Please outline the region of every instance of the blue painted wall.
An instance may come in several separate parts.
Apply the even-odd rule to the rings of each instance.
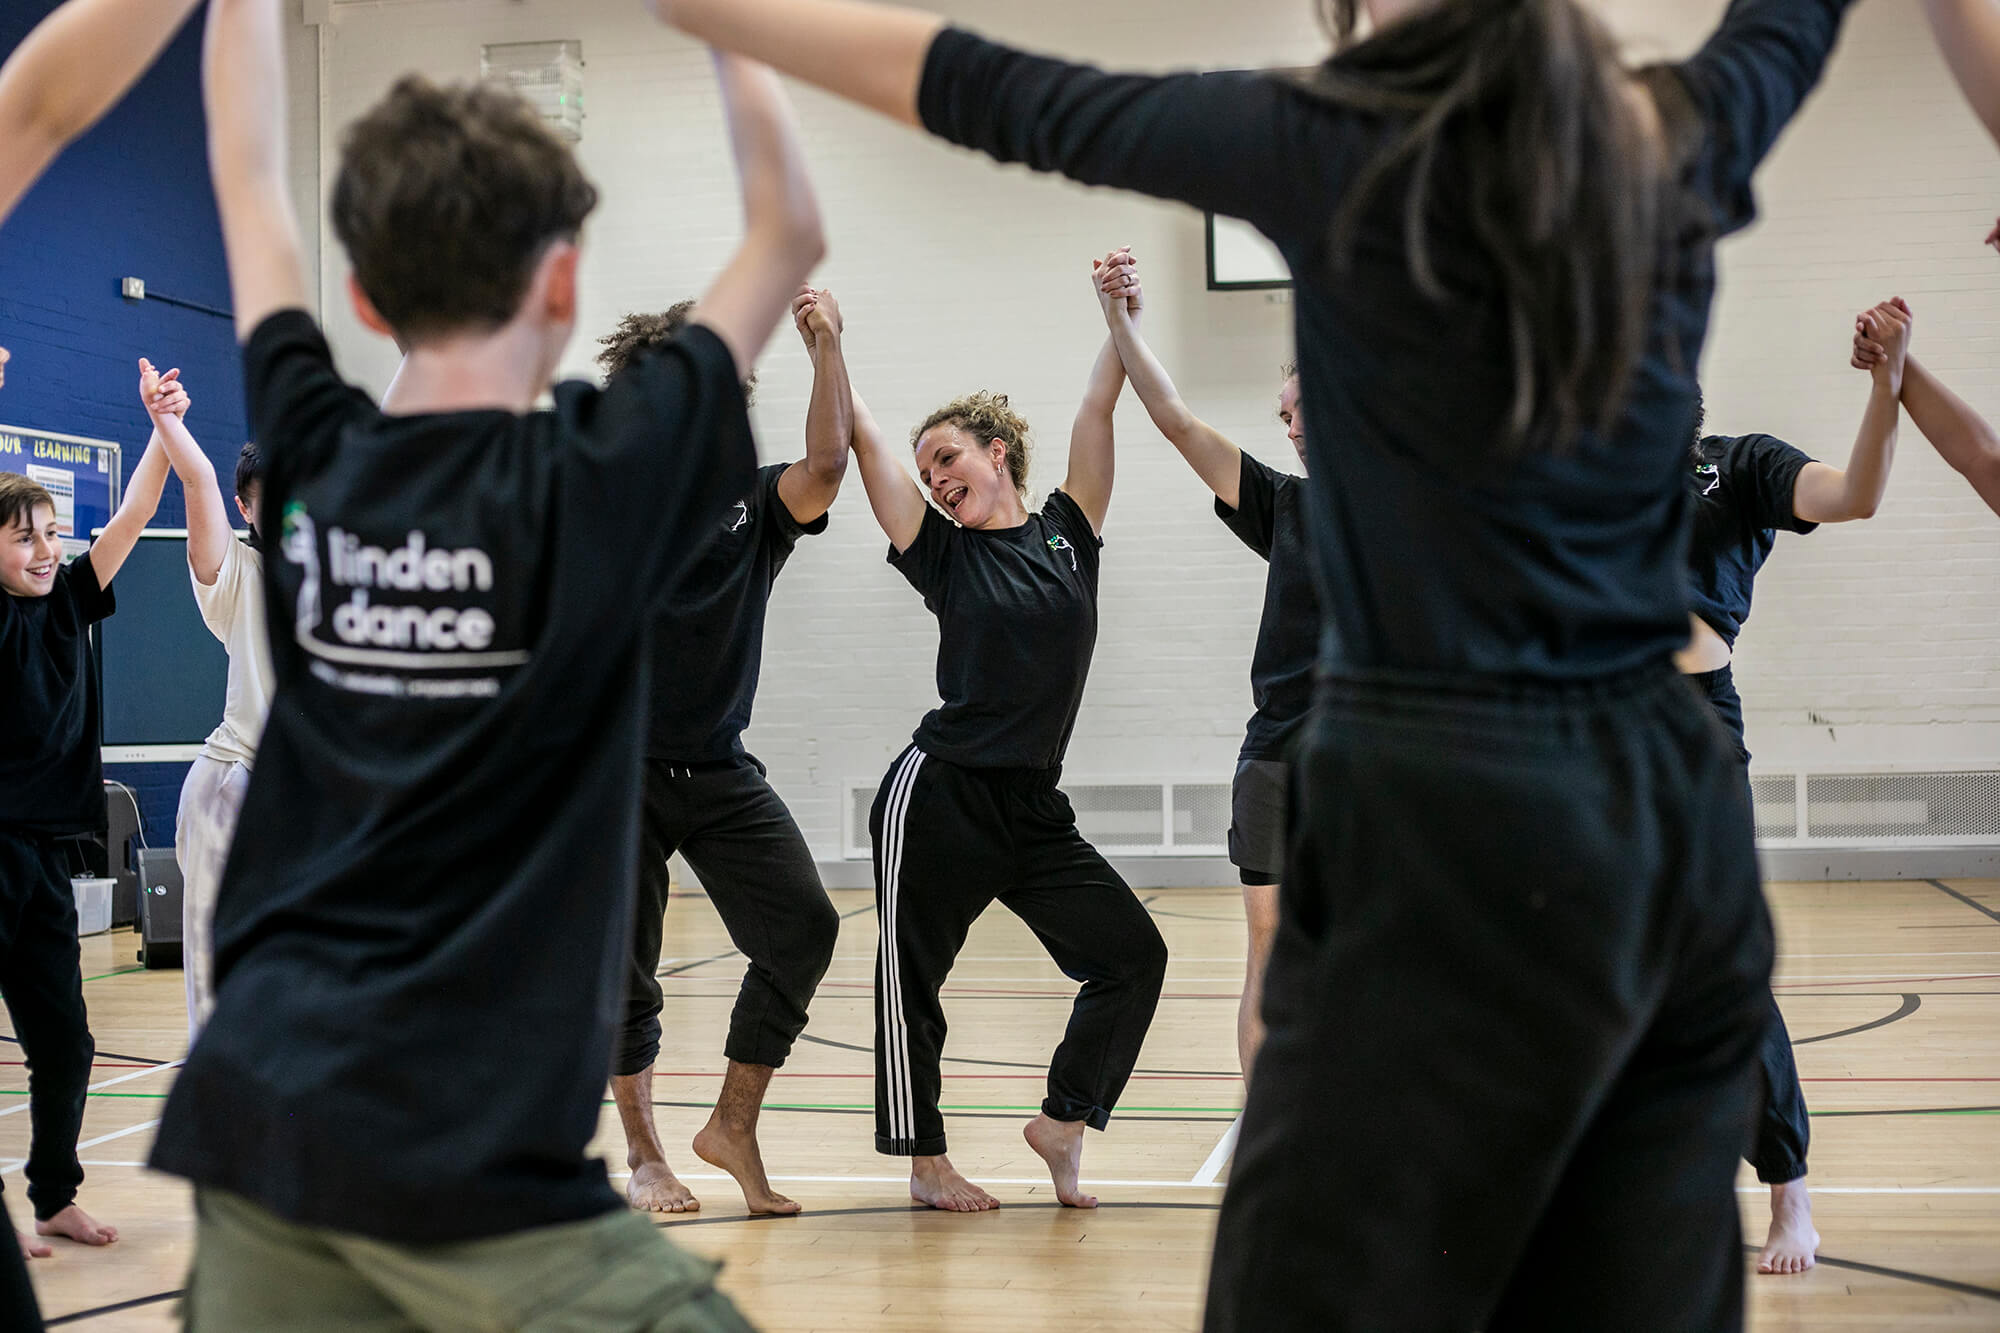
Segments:
[[[0,423],[120,441],[129,473],[151,431],[138,399],[136,360],[141,356],[182,368],[194,405],[187,424],[215,462],[226,491],[246,429],[239,363],[230,321],[153,302],[131,303],[120,296],[120,278],[142,276],[151,290],[227,310],[230,302],[218,221],[209,185],[199,79],[201,19],[198,13],[123,104],[58,160],[0,231],[0,344],[12,353],[0,399]],[[137,790],[147,842],[169,847],[183,764],[108,769]],[[58,0],[8,0],[0,6],[0,53],[9,53]],[[184,527],[185,511],[178,483],[170,480],[153,527]]]
[[[226,489],[246,430],[239,365],[230,321],[149,301],[128,303],[120,294],[120,279],[138,275],[155,291],[225,310],[230,304],[218,219],[209,185],[199,79],[201,19],[198,13],[122,105],[59,159],[0,231],[0,344],[13,353],[0,394],[0,423],[115,440],[124,445],[128,476],[151,431],[137,395],[137,358],[182,368],[194,405],[187,424],[218,467]],[[11,52],[57,0],[10,0],[0,6],[0,52]],[[154,526],[184,527],[185,508],[177,483],[170,480]]]

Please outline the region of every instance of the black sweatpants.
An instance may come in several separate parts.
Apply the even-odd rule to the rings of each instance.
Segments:
[[[1404,676],[1326,681],[1293,771],[1292,838],[1263,1007],[1267,1027],[1220,1221],[1206,1319],[1208,1333],[1255,1330],[1722,1331],[1742,1328],[1742,1274],[1734,1174],[1754,1116],[1754,1053],[1764,1030],[1773,949],[1740,771],[1696,695],[1666,666],[1576,686]]]
[[[1157,927],[1125,882],[1080,834],[1056,770],[970,769],[931,757],[912,745],[892,765],[872,808],[870,826],[881,931],[876,970],[876,1148],[888,1156],[938,1155],[948,1151],[940,1103],[940,1061],[947,1028],[939,993],[974,921],[997,899],[1032,930],[1065,975],[1080,984],[1066,1032],[1051,1061],[1043,1110],[1052,1119],[1104,1129],[1135,1065],[1163,986],[1168,954]]]
[[[654,1064],[660,1046],[663,992],[657,976],[670,883],[668,859],[678,849],[699,877],[735,946],[748,959],[724,1049],[730,1061],[774,1067],[782,1066],[807,1022],[808,1006],[831,961],[840,926],[803,835],[757,761],[746,755],[736,760],[692,767],[648,760],[645,779],[638,902],[627,988],[626,1013],[612,1072],[620,1076],[635,1074]]]
[[[1773,994],[1769,1007],[1769,1026],[1759,1054],[1764,1080],[1764,1103],[1749,1160],[1764,1184],[1785,1184],[1805,1177],[1810,1139],[1810,1120],[1787,1026]],[[1743,767],[1743,778],[1747,788],[1749,759],[1740,696],[1733,682],[1733,670],[1728,665],[1717,671],[1688,676],[1727,730]]]
[[[28,1196],[37,1220],[47,1220],[70,1206],[84,1177],[77,1149],[95,1051],[82,995],[77,910],[61,841],[45,835],[0,831],[0,988],[28,1069],[31,1146],[25,1169]]]

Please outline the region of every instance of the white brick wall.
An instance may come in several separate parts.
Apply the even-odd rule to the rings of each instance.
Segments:
[[[1287,467],[1291,453],[1272,417],[1276,367],[1290,352],[1290,308],[1264,295],[1205,292],[1200,220],[1186,211],[999,169],[804,90],[796,92],[834,249],[820,278],[844,299],[854,380],[893,435],[948,396],[979,386],[1009,391],[1037,429],[1036,489],[1059,482],[1074,402],[1102,333],[1085,280],[1091,255],[1129,242],[1147,265],[1151,338],[1196,409],[1258,456]],[[1991,353],[2000,262],[1977,247],[2000,204],[2000,159],[1956,99],[1910,0],[1880,0],[1859,10],[1827,87],[1764,174],[1765,222],[1728,250],[1725,291],[1705,368],[1714,428],[1775,432],[1836,463],[1844,458],[1867,388],[1845,355],[1852,313],[1893,293],[1917,306],[1919,353],[1977,405],[2000,412],[2000,377],[1976,364]],[[1740,656],[1754,745],[1764,759],[1916,760],[2000,756],[2000,528],[1907,427],[1888,506],[1873,525],[1780,542]],[[696,294],[734,245],[739,217],[704,53],[651,24],[630,0],[337,0],[325,35],[322,175],[335,167],[338,130],[409,67],[450,79],[474,76],[482,42],[581,38],[588,67],[583,161],[606,195],[587,239],[582,329],[567,364],[587,374],[595,337],[625,312]],[[1128,396],[1121,412],[1121,483],[1107,528],[1100,647],[1068,767],[1074,777],[1227,775],[1250,707],[1247,671],[1264,568],[1210,516],[1207,494]],[[839,855],[842,780],[877,777],[931,703],[935,629],[914,594],[891,569],[855,475],[825,537],[806,543],[778,585],[752,744],[823,858]],[[1305,63],[1324,49],[1306,0],[1217,7],[1206,0],[958,0],[951,12],[994,35],[1123,66]],[[762,362],[756,416],[766,460],[796,456],[810,378],[804,355],[785,331]],[[1668,8],[1652,0],[1607,0],[1604,7],[1646,53],[1685,51],[1721,10],[1721,0]],[[345,306],[343,259],[330,243],[322,259],[330,335],[350,374],[379,388],[393,368],[393,348],[361,332]]]

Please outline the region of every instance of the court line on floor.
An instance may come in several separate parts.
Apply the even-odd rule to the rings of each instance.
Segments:
[[[1996,923],[2000,923],[2000,912],[1966,895],[1937,879],[1929,879],[1925,882],[1984,915]]]
[[[1223,1168],[1232,1157],[1240,1137],[1242,1118],[1239,1114],[1230,1124],[1216,1145],[1189,1183],[1196,1185],[1215,1185]]]
[[[136,1065],[161,1066],[170,1062],[148,1057],[143,1057],[109,1052],[99,1048],[95,1053],[100,1062],[112,1061],[127,1062]],[[0,1034],[0,1042],[20,1046],[19,1039],[14,1035]]]
[[[157,1127],[160,1123],[160,1119],[154,1119],[130,1127],[81,1142],[76,1145],[76,1151],[80,1151]],[[24,1169],[25,1160],[0,1167],[0,1175],[11,1173]]]
[[[662,978],[677,975],[708,964],[742,956],[741,950],[733,949],[726,952],[671,968],[667,968],[663,965],[656,968],[655,975]],[[876,910],[873,903],[839,915],[839,921],[845,921]]]
[[[98,1092],[102,1089],[121,1084],[156,1073],[163,1069],[178,1067],[183,1061],[178,1060],[144,1069],[134,1073],[129,1074],[87,1086],[86,1094]],[[29,1109],[29,1103],[23,1103],[0,1110],[0,1117],[18,1114]]]
[[[802,1224],[801,1219],[924,1214],[938,1211],[911,1204],[809,1212],[792,1217],[765,1215],[726,1216],[697,1213],[659,1219],[653,1225],[663,1230],[709,1225],[755,1223],[767,1225]],[[1868,1263],[1820,1255],[1817,1262],[1822,1266],[1856,1271],[2000,1302],[2000,1290]],[[180,1298],[185,1290],[177,1289],[46,1319],[45,1327],[55,1328]],[[1129,1210],[1180,1211],[1218,1211],[1220,1204],[1183,1202],[1109,1201],[1090,1211]],[[1061,1208],[1053,1204],[1008,1205],[993,1211],[1002,1213],[1030,1208]],[[1744,1245],[1745,1256],[1759,1254],[1758,1246]]]
[[[1903,993],[1901,997],[1902,1003],[1896,1011],[1882,1018],[1834,1032],[1793,1040],[1794,1047],[1818,1043],[1851,1036],[1882,1028],[1912,1016],[1921,1009],[1921,997],[1914,993]]]

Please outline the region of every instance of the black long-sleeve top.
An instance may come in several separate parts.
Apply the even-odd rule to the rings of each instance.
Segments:
[[[1336,672],[1396,670],[1579,679],[1665,659],[1686,640],[1688,495],[1681,475],[1695,418],[1695,372],[1714,294],[1713,241],[1753,219],[1752,173],[1819,78],[1850,0],[1735,0],[1712,39],[1676,71],[1700,120],[1700,142],[1684,184],[1712,210],[1712,226],[1690,228],[1654,301],[1648,347],[1614,428],[1583,433],[1564,451],[1521,456],[1504,447],[1515,388],[1503,297],[1492,262],[1473,242],[1459,172],[1440,162],[1430,234],[1433,266],[1450,299],[1434,302],[1416,287],[1405,258],[1405,178],[1392,177],[1361,212],[1351,265],[1335,277],[1330,224],[1350,182],[1395,125],[1261,73],[1124,76],[1028,55],[947,28],[931,46],[921,84],[920,117],[932,132],[1001,160],[1174,200],[1252,222],[1279,247],[1292,269],[1303,396],[1313,416],[1308,512],[1326,621],[1321,663]]]

